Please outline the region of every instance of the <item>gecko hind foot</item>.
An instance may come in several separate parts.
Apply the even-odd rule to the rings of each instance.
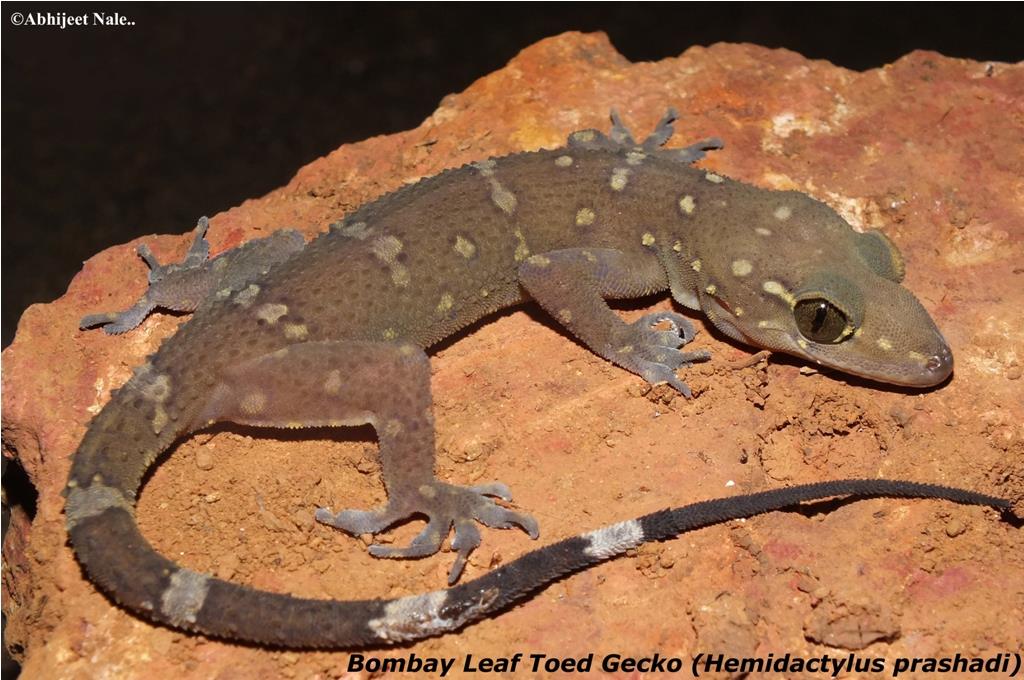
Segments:
[[[641,144],[641,148],[648,153],[656,153],[665,154],[680,162],[691,164],[704,158],[708,151],[720,150],[724,148],[724,143],[720,138],[714,137],[698,141],[682,148],[676,149],[660,149],[674,134],[673,123],[678,117],[677,111],[670,107],[656,126],[654,130]]]
[[[530,516],[507,509],[496,504],[490,497],[512,500],[508,486],[498,483],[465,487],[434,481],[423,485],[413,494],[419,498],[407,498],[389,502],[385,508],[371,511],[345,510],[335,514],[326,508],[318,508],[315,515],[317,521],[354,535],[377,534],[398,523],[417,515],[425,515],[428,521],[426,526],[407,546],[398,548],[375,543],[369,547],[370,555],[382,558],[414,558],[427,556],[437,552],[446,536],[454,529],[451,545],[457,556],[449,572],[449,584],[455,583],[463,570],[468,556],[481,544],[481,536],[475,521],[492,528],[506,529],[519,527],[534,540],[540,535],[537,522]]]
[[[596,129],[588,129],[576,131],[570,134],[567,142],[570,147],[617,152],[639,151],[649,154],[657,154],[685,164],[691,164],[704,158],[707,152],[724,148],[724,143],[717,137],[705,139],[681,148],[661,148],[674,134],[673,122],[679,117],[676,110],[670,107],[649,136],[638,143],[615,109],[610,112],[612,127],[608,135]]]
[[[171,275],[201,268],[208,260],[210,246],[205,237],[209,224],[207,217],[200,217],[194,232],[194,239],[187,254],[181,262],[161,265],[147,245],[141,244],[136,251],[150,269],[148,276],[149,288],[132,307],[120,312],[92,314],[83,317],[79,324],[80,329],[84,329],[101,326],[105,333],[112,335],[122,334],[139,326],[149,313],[158,307],[164,307],[177,311],[193,311],[198,301],[184,298],[180,304],[175,304],[172,297],[163,288],[174,288],[177,281],[170,282],[170,286],[160,284]]]

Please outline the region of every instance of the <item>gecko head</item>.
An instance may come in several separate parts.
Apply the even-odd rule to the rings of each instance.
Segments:
[[[697,293],[701,308],[719,329],[736,339],[870,379],[898,385],[925,387],[941,383],[953,372],[953,354],[929,314],[911,292],[901,285],[905,269],[899,250],[879,231],[856,232],[830,207],[796,192],[768,192],[759,209],[753,207],[726,228],[733,238],[730,259],[713,266],[702,266]]]

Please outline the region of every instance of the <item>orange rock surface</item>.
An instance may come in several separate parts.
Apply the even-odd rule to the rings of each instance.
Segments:
[[[697,397],[691,402],[611,366],[567,338],[537,308],[526,306],[471,329],[433,351],[440,476],[462,484],[502,479],[516,492],[516,505],[538,517],[544,543],[653,510],[701,499],[828,478],[881,476],[964,486],[1022,501],[1024,487],[1024,65],[983,64],[918,51],[880,69],[858,74],[790,52],[739,44],[697,48],[656,63],[629,63],[600,35],[566,34],[529,47],[503,69],[446,98],[420,128],[345,146],[299,170],[289,185],[212,218],[213,254],[285,225],[311,236],[359,204],[415,179],[480,158],[562,144],[569,131],[607,126],[611,106],[642,136],[670,105],[680,110],[674,146],[717,134],[727,142],[703,166],[761,187],[801,190],[833,206],[858,227],[880,227],[900,246],[908,263],[907,284],[931,311],[957,356],[955,377],[936,391],[913,392],[815,371],[781,357],[743,369],[732,364],[749,353],[706,327],[693,346],[712,349],[714,360],[685,373]],[[1019,530],[985,509],[923,501],[870,500],[815,513],[779,513],[696,532],[566,579],[498,618],[405,649],[366,652],[372,657],[454,657],[457,676],[465,660],[525,654],[691,657],[696,654],[895,657],[990,654],[1020,649],[1024,634],[1024,541]],[[61,495],[71,454],[108,395],[182,320],[160,313],[120,338],[76,329],[83,314],[127,307],[145,287],[145,268],[129,243],[89,259],[63,298],[28,309],[3,360],[4,455],[18,457],[40,494],[35,519],[17,513],[3,557],[7,641],[22,651],[26,678],[348,678],[348,652],[286,652],[225,643],[153,626],[117,608],[85,579],[67,544]],[[189,567],[258,587],[312,597],[391,597],[440,588],[452,558],[448,552],[421,561],[379,561],[368,556],[363,543],[312,521],[315,505],[369,506],[384,501],[371,430],[280,432],[224,427],[183,440],[155,470],[142,493],[138,521],[158,549]],[[466,569],[470,577],[535,547],[521,532],[485,531],[484,544]],[[181,225],[183,234],[144,238],[163,262],[186,252],[191,225]],[[621,307],[626,318],[672,305],[665,299]],[[406,541],[417,527],[406,526],[393,539]]]

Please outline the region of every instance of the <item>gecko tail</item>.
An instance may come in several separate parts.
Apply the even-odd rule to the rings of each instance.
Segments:
[[[573,537],[531,552],[478,578],[450,589],[391,601],[385,605],[384,616],[375,621],[374,631],[383,642],[402,642],[458,628],[509,606],[561,578],[622,554],[644,543],[667,540],[693,530],[729,521],[795,507],[802,503],[840,497],[855,499],[883,497],[940,499],[962,504],[991,506],[1012,520],[1013,516],[1010,502],[1004,499],[962,489],[930,484],[879,479],[829,481],[699,502],[684,506],[660,511]]]
[[[793,507],[802,503],[839,497],[860,498],[877,497],[928,498],[993,507],[1013,517],[1009,500],[957,488],[910,482],[870,479],[823,482],[705,501],[652,513],[557,542],[526,554],[478,578],[448,589],[389,600],[318,600],[260,591],[181,567],[155,551],[138,530],[132,502],[116,490],[97,484],[85,490],[73,487],[69,499],[69,530],[77,555],[95,581],[123,605],[156,622],[217,637],[295,648],[350,648],[396,644],[453,631],[502,610],[563,577],[622,554],[642,544],[669,539],[698,528]]]

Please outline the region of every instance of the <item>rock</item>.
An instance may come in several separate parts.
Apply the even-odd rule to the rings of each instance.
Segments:
[[[728,44],[691,48],[678,58],[631,65],[600,35],[566,34],[531,45],[503,69],[450,96],[418,129],[347,145],[299,170],[289,185],[213,217],[210,233],[213,254],[282,226],[298,226],[309,238],[355,206],[411,180],[488,156],[560,145],[573,129],[608,126],[608,111],[615,106],[638,134],[646,134],[669,105],[680,111],[674,146],[717,134],[728,146],[703,162],[708,169],[762,186],[803,191],[836,207],[860,227],[881,227],[904,250],[910,287],[931,311],[956,352],[957,374],[944,388],[914,395],[827,373],[803,377],[793,363],[772,361],[765,380],[774,388],[762,409],[747,402],[741,376],[708,370],[695,403],[653,420],[646,399],[623,396],[638,379],[611,368],[581,371],[571,412],[557,386],[536,377],[561,374],[567,361],[590,355],[520,312],[487,323],[433,359],[439,432],[486,438],[475,423],[500,412],[502,436],[491,454],[444,471],[460,482],[497,475],[514,490],[520,507],[541,517],[543,543],[670,505],[770,485],[755,457],[744,466],[721,433],[757,430],[760,421],[787,423],[787,446],[773,462],[793,483],[840,476],[884,476],[958,484],[1020,498],[1024,460],[1019,371],[1024,292],[1018,267],[1024,256],[1024,65],[984,64],[917,51],[881,68],[857,74],[783,50]],[[564,581],[490,622],[409,648],[429,656],[504,656],[520,650],[581,655],[589,651],[694,649],[697,642],[690,606],[730,592],[736,611],[766,611],[741,648],[809,651],[802,629],[811,598],[793,588],[786,568],[814,574],[824,584],[859,584],[871,601],[896,602],[900,617],[879,630],[888,657],[906,652],[894,630],[919,630],[939,644],[933,655],[951,655],[962,638],[998,650],[1024,638],[1024,624],[1003,612],[1023,609],[1024,556],[1012,546],[1015,532],[984,509],[941,506],[945,516],[987,529],[940,540],[927,557],[941,570],[960,563],[969,575],[956,589],[904,589],[923,558],[916,541],[940,507],[931,502],[871,501],[843,506],[826,515],[775,514],[745,522],[761,551],[756,578],[729,567],[734,559],[751,560],[717,527],[684,538],[679,551],[691,555],[660,579],[643,579],[626,558]],[[82,315],[126,307],[145,288],[145,269],[132,242],[90,258],[61,299],[29,308],[3,358],[3,454],[18,459],[39,494],[35,517],[19,513],[15,538],[4,547],[4,612],[8,617],[7,642],[24,661],[24,677],[196,678],[290,674],[304,678],[345,667],[345,652],[285,653],[209,640],[152,626],[118,608],[85,580],[67,545],[61,493],[71,457],[93,415],[182,319],[157,313],[124,337],[76,329]],[[321,526],[268,532],[260,516],[290,517],[319,503],[368,506],[384,501],[378,478],[353,466],[372,431],[234,435],[230,430],[207,435],[217,447],[216,465],[205,466],[195,437],[182,442],[155,470],[140,497],[139,523],[157,549],[190,567],[309,597],[387,597],[439,588],[452,555],[443,553],[420,565],[372,560],[360,541]],[[840,392],[868,414],[851,430],[824,442],[796,417],[807,403],[824,403]],[[575,437],[572,455],[550,456],[542,443],[566,433],[606,432],[609,412],[640,434],[616,434],[613,448],[597,437]],[[921,403],[910,441],[896,440],[882,456],[874,429],[892,427],[887,412]],[[519,534],[485,530],[485,550],[511,559],[535,546]],[[185,253],[190,235],[142,238],[163,262]],[[697,339],[719,358],[734,350],[714,333]],[[296,560],[300,545],[315,548],[320,558]],[[467,569],[471,577],[487,568],[486,560]],[[191,504],[216,491],[219,502]]]
[[[858,651],[880,641],[889,642],[899,638],[901,632],[896,618],[887,607],[855,607],[822,605],[814,610],[805,628],[805,633],[808,640],[833,648],[852,651]]]

